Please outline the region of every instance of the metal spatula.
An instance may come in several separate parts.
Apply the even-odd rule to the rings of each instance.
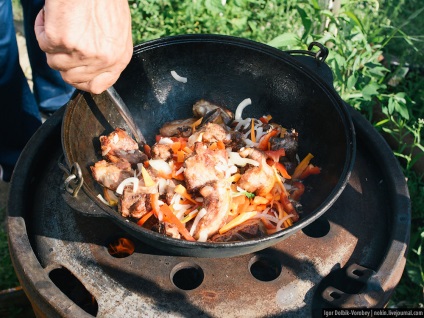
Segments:
[[[128,108],[122,99],[112,85],[111,87],[106,90],[106,92],[110,97],[112,101],[116,108],[130,128],[132,134],[136,141],[140,146],[145,146],[146,142],[145,138],[136,124]]]

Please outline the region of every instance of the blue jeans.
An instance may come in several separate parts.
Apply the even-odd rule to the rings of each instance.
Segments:
[[[23,148],[33,134],[41,124],[39,111],[54,111],[65,105],[71,96],[74,89],[63,81],[59,73],[48,66],[45,54],[39,47],[34,32],[34,22],[37,15],[43,6],[45,0],[21,0],[24,16],[24,28],[29,59],[32,71],[33,87],[32,93],[19,63],[19,56],[14,25],[11,0],[0,0],[0,163],[5,171],[4,179],[8,180],[15,164]]]

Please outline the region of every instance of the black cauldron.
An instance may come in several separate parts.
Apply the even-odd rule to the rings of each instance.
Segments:
[[[250,40],[218,35],[186,35],[160,39],[144,43],[135,47],[132,60],[114,86],[128,107],[149,144],[153,144],[158,130],[165,122],[192,116],[192,105],[202,98],[235,111],[238,104],[246,98],[251,98],[252,104],[244,110],[243,117],[259,117],[265,114],[271,114],[274,121],[288,128],[295,128],[299,133],[299,157],[304,157],[309,151],[315,156],[314,163],[322,168],[322,173],[304,182],[308,190],[302,197],[303,212],[299,221],[291,227],[263,238],[228,243],[190,242],[171,238],[140,227],[124,218],[97,198],[101,189],[91,175],[90,166],[101,159],[98,136],[109,133],[116,127],[128,128],[117,112],[106,94],[92,95],[77,91],[69,102],[63,119],[62,134],[62,146],[68,167],[78,164],[83,182],[81,190],[75,197],[65,191],[64,198],[75,210],[87,215],[110,218],[126,231],[144,242],[171,254],[201,257],[228,257],[250,253],[273,245],[319,218],[337,199],[342,192],[349,178],[355,158],[355,133],[347,107],[331,86],[319,76],[286,52]],[[171,70],[187,78],[187,83],[178,82],[171,75]],[[322,64],[317,68],[328,69],[325,64],[308,57],[314,62]],[[69,174],[74,175],[78,169],[72,168]]]

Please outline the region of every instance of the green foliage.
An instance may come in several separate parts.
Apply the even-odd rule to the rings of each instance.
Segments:
[[[19,285],[19,283],[14,271],[9,254],[7,239],[6,230],[1,225],[0,230],[0,290],[2,290],[15,287]]]

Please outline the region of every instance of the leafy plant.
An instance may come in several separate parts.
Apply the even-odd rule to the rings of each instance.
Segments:
[[[0,290],[2,290],[15,287],[19,285],[19,283],[14,270],[9,254],[7,239],[6,230],[1,225],[0,230]]]

